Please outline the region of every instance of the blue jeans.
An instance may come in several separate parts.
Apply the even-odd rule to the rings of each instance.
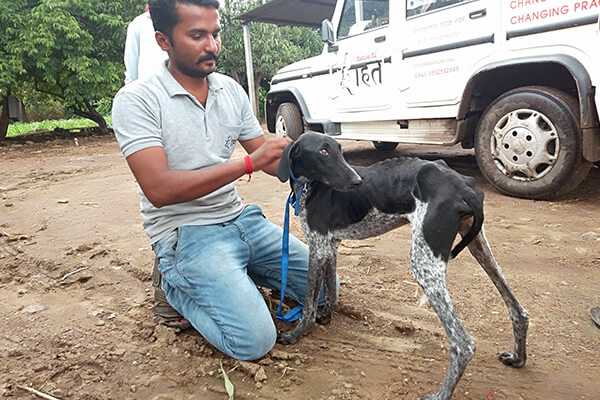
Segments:
[[[258,206],[253,205],[245,208],[241,215],[226,223],[204,226],[182,226],[154,244],[153,248],[158,258],[163,287],[169,304],[185,317],[204,338],[223,353],[240,360],[252,360],[260,358],[270,351],[276,340],[276,329],[268,307],[256,285],[276,290],[280,290],[282,229],[266,220]],[[308,247],[295,237],[290,236],[289,264],[286,295],[302,304],[305,295],[308,266]]]

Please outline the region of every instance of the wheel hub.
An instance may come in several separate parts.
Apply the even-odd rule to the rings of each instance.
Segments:
[[[516,155],[520,155],[524,153],[526,150],[526,143],[523,139],[519,138],[515,140],[512,147],[513,147],[513,151],[514,151]]]
[[[275,130],[275,134],[277,138],[282,138],[287,136],[287,131],[285,121],[285,119],[281,115],[276,119]]]
[[[502,117],[494,128],[494,132],[491,138],[491,151],[496,165],[501,172],[510,178],[521,181],[532,181],[540,179],[551,170],[558,156],[559,142],[557,131],[549,118],[535,110],[525,109],[520,109],[511,112]]]

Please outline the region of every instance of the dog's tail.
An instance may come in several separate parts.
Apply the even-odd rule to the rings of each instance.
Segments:
[[[462,197],[465,203],[468,205],[469,211],[464,213],[461,218],[469,215],[473,217],[473,222],[468,232],[464,235],[459,243],[451,250],[451,259],[455,258],[462,250],[472,242],[482,229],[484,217],[483,210],[483,192],[473,187],[467,187],[465,192],[462,193]]]

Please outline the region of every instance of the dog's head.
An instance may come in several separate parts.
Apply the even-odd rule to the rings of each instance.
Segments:
[[[290,169],[295,177],[310,179],[321,182],[339,191],[349,191],[354,189],[362,183],[362,179],[354,169],[347,163],[342,154],[340,144],[332,138],[322,133],[307,131],[300,136],[298,140],[289,144],[284,150],[280,162],[277,173],[278,178],[283,182],[287,181],[290,177]]]

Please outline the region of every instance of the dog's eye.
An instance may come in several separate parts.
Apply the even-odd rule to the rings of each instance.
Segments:
[[[328,150],[324,148],[323,148],[319,151],[321,155],[326,156],[329,154]]]

